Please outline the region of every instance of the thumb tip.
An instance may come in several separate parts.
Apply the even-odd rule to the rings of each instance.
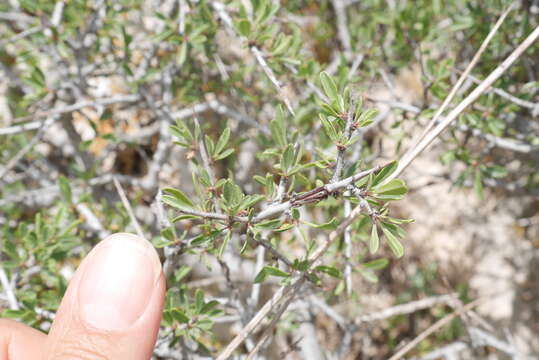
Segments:
[[[149,242],[138,236],[126,233],[118,233],[108,237],[92,250],[83,269],[78,292],[78,297],[82,318],[93,326],[106,330],[122,329],[130,326],[142,316],[150,300],[162,272],[160,261],[156,252]]]
[[[70,284],[61,305],[49,336],[54,354],[51,358],[63,358],[57,353],[65,351],[63,344],[75,344],[79,350],[94,346],[96,342],[92,338],[99,339],[97,343],[104,349],[96,349],[104,355],[112,354],[105,359],[139,359],[140,354],[151,354],[159,328],[165,292],[165,282],[159,257],[151,243],[141,237],[127,233],[117,233],[107,237],[92,249],[80,266]]]

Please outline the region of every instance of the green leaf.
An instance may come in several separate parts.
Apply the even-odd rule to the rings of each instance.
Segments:
[[[164,195],[163,197],[162,195],[162,200],[164,203],[181,210],[186,210],[193,209],[185,203],[180,201],[176,198],[172,196],[168,195]]]
[[[229,156],[235,152],[235,150],[231,148],[225,150],[216,157],[215,160],[221,160]]]
[[[269,126],[272,137],[278,146],[283,147],[287,145],[287,137],[286,130],[284,124],[284,114],[282,106],[279,106],[276,113],[276,118],[271,121]]]
[[[213,321],[209,319],[202,319],[197,321],[196,326],[197,328],[202,330],[205,331],[209,331],[213,326]],[[204,344],[199,341],[197,341],[199,349],[203,349],[205,348]]]
[[[284,174],[288,174],[289,171],[294,163],[294,146],[290,143],[286,148],[282,155],[281,160],[281,170]]]
[[[229,230],[225,235],[225,236],[221,245],[218,251],[218,258],[221,259],[224,252],[230,240],[231,236],[231,234]]]
[[[374,193],[376,198],[383,200],[398,200],[403,199],[408,190],[403,180],[399,179],[394,179],[387,183],[373,188]]]
[[[360,115],[359,119],[357,120],[359,128],[360,127],[365,127],[371,124],[378,113],[378,110],[374,109],[368,109]]]
[[[335,143],[339,142],[339,137],[335,128],[331,122],[321,114],[319,114],[320,119],[322,122],[325,131],[328,137]]]
[[[320,78],[322,86],[326,95],[329,99],[330,103],[337,100],[338,94],[338,90],[336,85],[334,81],[329,74],[325,72],[321,72],[320,74]]]
[[[292,36],[281,36],[283,37],[279,37],[274,48],[272,50],[272,54],[275,58],[275,56],[279,56],[285,53],[286,50],[288,50],[292,41]]]
[[[481,199],[483,198],[483,192],[482,175],[480,169],[476,169],[475,171],[474,182],[474,189],[478,197]]]
[[[290,275],[290,274],[284,271],[283,271],[276,267],[270,266],[265,266],[267,273],[272,276],[283,277],[289,277]]]
[[[266,191],[268,196],[271,197],[272,197],[275,190],[275,184],[273,180],[273,176],[271,174],[267,174],[266,177]]]
[[[385,222],[381,222],[381,223],[387,230],[391,231],[393,235],[399,238],[405,238],[406,236],[406,232],[400,227],[394,224]]]
[[[167,227],[160,232],[161,236],[170,241],[174,241],[176,236],[174,227],[170,226],[168,227]]]
[[[371,234],[368,245],[369,245],[369,250],[371,254],[373,254],[377,252],[379,248],[379,237],[376,222],[372,224]]]
[[[506,168],[502,166],[498,165],[490,165],[492,166],[487,166],[484,170],[485,174],[490,177],[493,178],[503,178],[507,176],[508,172]]]
[[[210,234],[204,233],[197,236],[191,240],[190,245],[193,246],[199,246],[204,244],[215,239],[217,235],[221,233],[220,229],[215,231],[211,232]]]
[[[188,143],[193,141],[194,139],[190,131],[181,120],[177,120],[175,125],[171,125],[169,129],[170,133],[174,136],[181,140],[182,142],[186,142]]]
[[[392,161],[392,162],[379,171],[374,178],[372,185],[375,186],[381,183],[393,173],[394,173],[398,166],[398,162],[396,161]]]
[[[259,273],[255,276],[254,283],[260,283],[264,281],[268,276],[267,272],[266,271],[264,267]]]
[[[46,82],[44,73],[43,73],[39,67],[35,66],[34,65],[30,76],[28,79],[30,83],[34,85],[37,89],[41,89],[46,87]]]
[[[198,313],[200,313],[203,308],[204,304],[204,294],[202,290],[198,289],[197,289],[195,293],[195,304],[197,312]]]
[[[209,154],[214,154],[215,152],[215,144],[213,140],[207,135],[205,135],[205,140],[204,142],[207,150]]]
[[[163,202],[164,202],[171,206],[182,209],[190,209],[194,208],[194,205],[188,197],[181,191],[173,188],[168,187],[163,189],[163,192],[170,194],[162,197]]]
[[[339,296],[344,290],[346,288],[345,283],[344,281],[340,281],[334,291],[334,295],[337,296]]]
[[[132,36],[128,34],[127,33],[125,28],[122,24],[121,28],[124,44],[124,51],[126,54],[126,56],[129,52],[129,46],[132,40]],[[127,57],[129,57],[128,55]]]
[[[249,21],[245,19],[243,19],[239,21],[237,25],[239,33],[244,36],[248,38],[251,32],[251,25]]]
[[[209,312],[218,305],[219,305],[219,302],[215,300],[212,300],[207,303],[205,303],[201,310],[202,315],[203,314],[207,314]]]
[[[304,271],[308,270],[310,264],[309,260],[304,260],[294,259],[292,266],[293,269],[304,272]]]
[[[387,229],[386,226],[387,224],[382,223],[382,230],[386,238],[388,244],[395,256],[398,258],[402,257],[404,254],[404,249],[402,245],[398,239],[394,236],[392,232]]]
[[[258,223],[255,225],[256,227],[257,228],[265,230],[269,230],[279,228],[282,223],[281,219],[271,219],[273,220],[269,220]]]
[[[251,207],[258,202],[264,199],[266,197],[262,195],[247,195],[249,196],[245,196],[239,207],[239,211],[240,210],[246,209]]]
[[[198,216],[189,214],[184,214],[177,216],[172,219],[172,223],[175,223],[182,220],[200,219],[202,217]]]
[[[342,278],[342,273],[337,268],[329,266],[321,265],[319,266],[318,266],[313,270],[317,271],[322,272],[335,278]]]
[[[169,312],[172,318],[177,321],[181,323],[188,323],[190,319],[187,316],[183,311],[178,308],[172,308],[174,309],[170,309]]]
[[[242,256],[247,248],[247,246],[249,242],[248,238],[246,238],[243,245],[240,250],[239,252],[240,256],[241,254]]]
[[[338,119],[339,115],[338,111],[329,105],[325,103],[324,102],[321,106],[324,113],[329,116],[332,116]]]
[[[59,177],[59,185],[60,191],[63,197],[66,201],[66,202],[71,204],[72,202],[72,193],[70,185],[68,179],[62,175],[62,176]]]
[[[176,270],[174,274],[174,278],[176,282],[179,282],[188,275],[192,268],[186,265],[183,265],[179,268],[181,269]]]
[[[254,175],[253,177],[253,181],[254,180],[261,185],[264,186],[266,185],[266,178],[262,176],[258,175]]]
[[[261,24],[261,20],[265,15],[269,5],[268,0],[259,0],[255,2],[253,2],[255,5],[254,10],[255,24]]]
[[[302,220],[302,222],[312,227],[327,230],[332,230],[337,228],[338,226],[338,224],[335,218],[332,218],[329,222],[320,224],[316,224],[312,223]]]
[[[340,113],[345,113],[346,110],[345,105],[345,101],[343,96],[339,94],[338,94],[335,102],[334,103],[337,107]]]
[[[387,216],[384,216],[383,219],[388,221],[394,224],[398,224],[398,225],[402,224],[406,224],[414,222],[414,219],[400,219]]]
[[[280,228],[273,230],[276,232],[284,232],[294,227],[294,224],[283,224]]]
[[[378,281],[378,277],[372,270],[366,269],[360,269],[359,271],[363,278],[369,282],[373,283],[377,283]]]
[[[231,180],[228,180],[224,183],[223,188],[223,196],[226,202],[231,206],[239,205],[240,202],[243,198],[243,194],[241,190],[238,185],[234,184]]]
[[[364,268],[367,268],[373,270],[380,270],[384,268],[389,264],[389,260],[385,258],[381,258],[379,259],[373,260],[366,263],[362,264]]]
[[[285,277],[289,277],[291,275],[290,274],[272,266],[265,266],[256,276],[254,280],[255,283],[259,283],[263,281],[269,276]]]
[[[264,23],[276,14],[279,9],[280,8],[279,3],[273,3],[268,7],[267,6],[266,10],[263,15],[258,18],[257,21],[259,24],[263,24]]]
[[[180,47],[179,53],[178,55],[177,64],[180,66],[184,64],[187,58],[188,46],[187,42],[183,42]]]
[[[228,142],[230,137],[230,132],[231,132],[229,127],[226,127],[220,137],[215,147],[214,153],[214,157],[221,153],[224,148]]]

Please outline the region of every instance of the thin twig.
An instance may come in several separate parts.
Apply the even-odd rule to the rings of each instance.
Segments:
[[[298,207],[306,204],[315,203],[326,198],[330,195],[341,190],[367,176],[372,173],[376,173],[391,163],[386,163],[358,173],[354,175],[339,181],[333,183],[329,183],[302,194],[297,195],[289,201],[276,204],[272,204],[251,219],[252,224],[258,223],[265,220],[279,216],[294,207]],[[238,222],[248,222],[248,217],[244,216],[230,216],[216,213],[200,211],[192,209],[181,209],[177,211],[184,213],[210,219],[228,221],[230,220]]]
[[[351,262],[352,254],[352,243],[351,230],[349,226],[344,232],[344,242],[345,246],[344,253],[345,263],[344,276],[346,287],[346,291],[348,296],[352,296],[352,260]],[[351,204],[349,200],[344,200],[344,216],[349,216],[351,211]]]
[[[100,220],[99,219],[86,204],[78,202],[79,198],[78,194],[74,194],[74,200],[77,204],[75,206],[77,210],[82,217],[88,229],[97,234],[102,239],[110,235],[110,232],[104,228]]]
[[[421,135],[415,142],[419,142],[430,130],[435,124],[438,119],[453,99],[463,82],[479,60],[481,56],[509,13],[515,6],[517,2],[513,2],[502,14],[489,33],[472,59],[467,67],[453,87],[451,91],[437,111]]]
[[[349,322],[345,319],[336,311],[323,300],[316,296],[312,295],[309,299],[309,303],[317,307],[329,317],[337,323],[341,329],[346,330],[348,327]]]
[[[16,297],[6,273],[3,267],[0,266],[0,282],[3,288],[7,298],[10,308],[10,309],[15,310],[19,310],[19,305]]]
[[[339,40],[344,50],[345,56],[349,56],[352,50],[350,36],[347,25],[347,16],[346,5],[344,4],[344,0],[332,0],[331,2],[333,6],[336,17],[337,28]]]
[[[267,239],[256,239],[256,238],[250,231],[251,237],[256,243],[270,252],[272,256],[273,256],[281,261],[289,267],[293,266],[292,265],[292,262],[284,255],[277,250]]]
[[[345,141],[349,141],[355,129],[354,124],[354,116],[355,112],[356,102],[355,97],[352,101],[346,117],[346,121],[345,125],[344,136]],[[331,180],[331,182],[337,182],[341,177],[344,165],[344,155],[347,148],[341,144],[338,148],[338,152],[336,162],[335,170]]]
[[[489,91],[491,91],[501,97],[519,106],[533,110],[539,109],[539,103],[536,103],[519,98],[504,90],[496,87],[491,87]],[[481,80],[474,76],[470,74],[466,75],[470,80],[476,84],[480,84]]]
[[[11,12],[0,12],[0,20],[17,22],[32,23],[34,22],[38,19],[27,15],[23,13]]]
[[[471,132],[472,136],[484,138],[493,146],[513,151],[527,154],[538,150],[528,143],[527,143],[513,139],[500,137],[487,133],[485,133],[478,129],[469,127],[465,125],[458,124],[454,127],[459,131],[464,132]],[[388,107],[402,109],[417,114],[421,113],[421,109],[412,105],[393,101],[374,98],[367,96],[371,101],[384,103],[390,106]],[[436,124],[443,120],[443,117],[439,117]],[[519,99],[521,101],[525,101],[520,99]],[[539,106],[538,102],[537,106]],[[372,124],[368,126],[374,125]]]
[[[360,316],[354,321],[358,325],[364,322],[369,322],[382,320],[391,317],[411,313],[438,305],[442,304],[447,305],[455,301],[456,297],[456,294],[451,294],[445,295],[431,297],[394,306],[381,311]]]
[[[249,301],[249,305],[252,312],[258,305],[260,295],[261,285],[260,283],[253,282],[251,290],[251,295]],[[257,274],[263,269],[265,261],[266,248],[263,246],[258,246],[256,254],[257,254],[256,258],[255,271]]]
[[[144,238],[144,234],[136,217],[134,213],[131,205],[120,183],[116,178],[117,177],[113,177],[113,182],[117,190],[123,204],[123,205],[127,212],[136,231],[137,235],[143,238]]]
[[[396,360],[400,359],[407,353],[411,350],[421,342],[433,333],[446,325],[450,322],[455,318],[461,315],[470,310],[478,305],[482,302],[486,301],[492,298],[482,297],[484,298],[479,298],[465,305],[459,309],[439,320],[432,325],[421,333],[392,356],[389,360]]]
[[[42,118],[60,114],[73,112],[88,107],[106,106],[119,103],[131,103],[139,100],[139,95],[124,95],[110,98],[102,98],[91,101],[81,101],[74,104],[50,110],[38,112],[34,114],[25,116],[13,120],[14,123],[23,122],[38,118]],[[52,118],[44,122],[42,121],[35,121],[22,124],[18,124],[8,127],[0,128],[0,135],[9,135],[16,134],[21,132],[39,129],[42,126],[50,122],[51,123],[59,119],[59,117],[54,119]]]
[[[217,179],[213,170],[210,159],[208,155],[204,141],[204,137],[201,133],[200,139],[198,143],[198,148],[202,162],[204,168],[208,175],[210,179],[211,187],[214,187],[217,181]],[[219,214],[223,213],[222,212],[218,200],[214,193],[211,193],[212,201],[214,206],[214,210]],[[195,124],[199,127],[199,121],[195,116]]]
[[[229,215],[212,212],[208,212],[191,209],[185,209],[181,208],[183,209],[178,209],[179,212],[190,215],[198,216],[203,218],[217,220],[226,221],[243,222],[247,222],[248,218],[244,216],[229,216]]]
[[[497,68],[460,103],[428,134],[413,148],[409,151],[407,156],[405,155],[399,163],[398,167],[395,172],[386,179],[387,182],[399,176],[422,151],[435,139],[470,105],[494,83],[524,52],[528,47],[532,45],[539,36],[539,25]]]
[[[437,349],[432,351],[425,355],[420,358],[415,358],[412,360],[439,360],[440,358],[449,360],[454,358],[457,359],[456,354],[468,348],[468,346],[465,342],[461,341],[457,341],[450,344]]]
[[[460,124],[455,127],[459,130],[463,132],[470,132],[473,136],[483,138],[488,141],[490,145],[496,147],[513,151],[525,154],[529,154],[535,152],[539,153],[539,148],[523,142],[508,138],[497,137],[497,136],[487,133],[485,133],[476,128],[472,128],[465,125]]]
[[[292,293],[284,302],[279,309],[276,314],[274,314],[272,321],[267,326],[262,335],[257,343],[248,355],[246,360],[250,360],[254,359],[257,353],[267,340],[272,334],[273,330],[277,323],[284,313],[294,298],[295,293]]]
[[[0,206],[4,206],[8,204],[29,201],[36,206],[47,206],[40,204],[40,195],[48,199],[54,199],[60,192],[59,185],[51,185],[49,186],[45,186],[32,190],[27,190],[19,194],[1,199],[0,200]],[[131,182],[135,180],[133,177],[115,174],[109,174],[97,177],[96,177],[84,182],[78,181],[73,181],[72,188],[73,192],[80,194],[85,186],[98,186],[110,183],[112,176],[116,176],[121,182]]]
[[[346,188],[347,186],[356,182],[372,173],[376,173],[388,165],[389,163],[363,171],[344,179],[333,183],[329,183],[314,189],[304,194],[301,194],[290,200],[279,204],[271,205],[267,208],[261,211],[258,215],[253,218],[253,223],[259,222],[263,220],[268,219],[287,211],[293,207],[296,207],[304,204],[321,200],[329,195]]]
[[[281,98],[287,109],[294,117],[295,113],[293,109],[289,98],[285,94],[279,81],[276,77],[272,69],[270,68],[260,50],[258,47],[254,45],[249,47],[249,49],[253,56],[264,72],[268,78],[276,88],[279,96]],[[246,38],[240,34],[236,32],[232,21],[226,10],[225,6],[221,3],[217,1],[212,1],[212,5],[216,11],[218,15],[229,28],[233,32],[242,39],[247,42]]]
[[[232,341],[226,347],[217,358],[217,360],[223,360],[229,358],[235,350],[259,324],[274,307],[281,302],[282,299],[289,294],[297,292],[305,282],[307,271],[294,276],[289,285],[281,287],[274,295],[257,313]],[[309,258],[310,268],[317,266],[322,255],[326,252],[329,247],[344,231],[357,217],[362,211],[362,206],[357,206],[351,213],[349,217],[345,219],[336,229],[332,231],[319,247],[313,253]]]
[[[60,25],[64,11],[65,7],[65,0],[60,0],[56,2],[51,18],[51,25],[56,28]]]
[[[492,335],[476,327],[469,328],[469,333],[472,340],[472,346],[476,347],[479,346],[488,346],[492,347],[509,355],[515,359],[524,360],[537,360],[538,358],[534,356],[530,356],[522,353],[512,345],[506,342],[502,341],[498,339]]]
[[[45,123],[27,144],[20,150],[17,153],[0,171],[0,180],[4,178],[4,177],[12,168],[16,166],[19,161],[32,149],[35,144],[40,141],[45,132],[45,130],[49,127],[52,122]]]
[[[270,68],[260,50],[255,46],[251,46],[250,49],[258,63],[259,63],[263,70],[266,75],[277,89],[279,96],[292,116],[295,116],[295,112],[291,104],[290,99],[286,96],[280,83],[277,79],[271,68]]]
[[[279,288],[274,294],[272,298],[264,304],[264,305],[242,330],[235,337],[219,355],[215,360],[223,360],[229,358],[235,350],[247,337],[250,333],[256,329],[259,324],[266,316],[283,298],[285,296],[295,289],[299,289],[305,280],[304,277],[299,277],[293,284]]]
[[[8,44],[8,43],[15,42],[33,34],[34,34],[43,30],[43,26],[36,26],[21,32],[7,39],[0,42],[0,46],[2,47]]]

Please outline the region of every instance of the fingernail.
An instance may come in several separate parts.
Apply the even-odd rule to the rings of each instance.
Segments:
[[[80,281],[78,297],[81,314],[83,320],[94,327],[105,330],[119,330],[128,328],[136,322],[143,314],[148,304],[161,273],[161,266],[157,254],[149,242],[135,235],[122,233],[109,236],[94,248],[88,256]]]

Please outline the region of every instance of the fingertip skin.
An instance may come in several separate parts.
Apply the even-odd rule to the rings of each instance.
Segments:
[[[44,359],[48,360],[81,359],[147,360],[151,358],[159,330],[166,289],[165,278],[156,252],[148,241],[131,234],[114,234],[99,243],[82,262],[69,284],[48,337]],[[118,292],[122,297],[122,292],[129,291],[131,297],[148,297],[143,301],[145,308],[141,315],[119,326],[102,327],[110,325],[102,319],[96,322],[88,321],[88,314],[80,294],[82,288],[89,289],[81,282],[89,280],[88,271],[99,272],[94,267],[110,266],[116,262],[121,265],[128,263],[133,274],[122,275],[144,278],[149,270],[147,260],[156,268],[155,276],[151,288],[138,286],[127,279],[126,289],[122,289],[122,284],[116,280],[117,288],[104,284],[103,289],[95,288],[95,291],[109,291],[115,294],[104,294],[111,297]],[[133,245],[140,257],[140,251],[145,251],[148,259],[140,258],[141,266],[136,266],[138,260],[121,258],[129,255],[129,249]],[[120,307],[116,308],[118,312],[140,310],[139,307],[128,304],[125,308]],[[107,304],[96,300],[96,306],[91,311],[98,311],[99,307]],[[106,258],[106,260],[95,258],[96,256]],[[107,305],[106,311],[112,311]],[[118,248],[126,249],[118,252]]]
[[[42,358],[42,352],[45,346],[46,340],[46,335],[39,331],[10,319],[0,319],[0,360],[34,360]]]

